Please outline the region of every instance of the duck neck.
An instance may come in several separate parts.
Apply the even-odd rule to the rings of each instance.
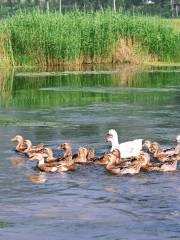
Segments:
[[[29,152],[32,148],[32,142],[28,140],[25,142],[27,146],[27,149],[23,152]]]
[[[112,145],[111,150],[112,152],[116,147],[117,149],[119,144],[118,140],[118,136],[112,136],[114,137],[110,140]]]
[[[48,160],[50,160],[54,158],[52,149],[49,148],[47,154],[48,152]]]
[[[158,148],[156,148],[154,154],[155,159],[157,156],[158,158],[158,155],[160,151],[160,149]]]
[[[82,152],[78,152],[78,157],[80,161],[86,161],[86,155]]]
[[[74,159],[73,161],[72,155],[69,155],[66,160],[66,164],[69,166],[74,164]]]
[[[107,169],[111,169],[115,167],[116,163],[116,159],[110,159],[107,164],[106,167]]]
[[[72,156],[72,151],[69,147],[69,149],[66,149],[66,151],[64,155],[64,158]]]
[[[175,154],[180,154],[180,143],[178,142],[177,146],[175,148]]]
[[[16,147],[16,150],[18,150],[24,142],[24,139],[22,137],[18,139],[18,143]]]

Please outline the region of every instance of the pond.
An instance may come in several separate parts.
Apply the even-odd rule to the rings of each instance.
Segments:
[[[138,175],[119,177],[108,173],[103,166],[88,165],[78,166],[75,172],[60,174],[46,174],[47,181],[43,184],[34,184],[28,179],[32,175],[39,174],[35,162],[29,161],[22,155],[15,152],[15,144],[9,140],[14,136],[19,134],[30,140],[35,144],[42,143],[53,148],[56,155],[61,154],[57,148],[60,143],[69,142],[75,153],[79,146],[95,146],[96,154],[100,156],[109,149],[109,145],[104,141],[104,136],[107,130],[113,128],[117,130],[120,142],[140,138],[154,140],[160,142],[164,148],[174,145],[174,139],[180,132],[180,68],[141,68],[137,66],[122,65],[120,66],[89,66],[80,70],[32,71],[21,72],[1,70],[0,77],[0,167],[0,239],[26,240],[53,239],[85,239],[89,240],[130,239],[146,240],[169,239],[180,239],[180,201],[179,170],[175,173],[148,173],[142,172]],[[11,160],[17,157],[23,157],[25,161],[21,166],[11,166]]]

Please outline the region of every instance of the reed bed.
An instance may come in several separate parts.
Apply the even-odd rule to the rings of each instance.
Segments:
[[[93,12],[83,12],[78,10],[61,14],[55,12],[47,14],[39,11],[34,11],[30,13],[21,12],[14,16],[6,20],[4,24],[8,30],[11,37],[11,44],[15,65],[44,65],[53,66],[61,64],[68,64],[97,63],[122,61],[121,57],[114,53],[119,51],[121,39],[124,39],[128,48],[130,44],[135,54],[137,49],[140,53],[154,56],[162,61],[180,61],[180,33],[174,30],[172,26],[161,19],[156,17],[131,16],[120,12],[115,13],[110,10]]]

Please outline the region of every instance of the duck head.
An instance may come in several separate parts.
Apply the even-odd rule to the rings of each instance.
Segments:
[[[150,149],[152,144],[152,142],[148,140],[146,140],[143,145],[143,149],[144,148]]]
[[[36,148],[37,151],[39,151],[43,149],[44,148],[44,144],[40,143],[41,144],[37,144],[35,148]]]
[[[24,140],[22,136],[18,135],[15,136],[15,137],[10,140],[12,141],[16,141],[20,143],[23,143]]]
[[[88,148],[87,152],[88,150],[87,155],[87,160],[90,160],[95,158],[95,150],[92,146],[91,148]]]
[[[59,147],[60,149],[65,150],[69,149],[70,148],[70,144],[66,143],[62,143],[64,144],[60,144]]]
[[[118,141],[118,135],[115,129],[111,129],[106,133],[105,138],[106,142],[111,142],[112,146],[111,151],[116,148],[117,148],[119,144]]]
[[[120,151],[118,149],[114,149],[112,152],[108,153],[108,156],[110,164],[114,165],[118,164],[121,157],[120,155]]]
[[[78,157],[81,158],[85,159],[88,153],[88,150],[86,148],[82,147],[80,147],[78,151]]]
[[[153,142],[151,145],[150,150],[153,154],[154,153],[158,151],[160,151],[160,144],[156,142]]]
[[[71,144],[65,143],[61,144],[59,146],[60,150],[61,149],[65,151],[66,151],[64,157],[69,156],[71,155],[72,157],[72,149],[70,145]]]

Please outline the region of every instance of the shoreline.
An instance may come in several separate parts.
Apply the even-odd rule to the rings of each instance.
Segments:
[[[124,65],[129,66],[146,67],[180,67],[180,62],[170,62],[154,61],[150,62],[152,61],[147,62],[145,61],[142,63],[135,63],[131,62],[111,63],[105,62],[107,63],[101,62],[103,63],[91,63],[75,64],[69,63],[71,64],[65,63],[67,64],[51,65],[52,66],[46,65],[19,65],[15,66],[9,65],[0,65],[0,69],[22,70],[31,70],[35,69],[42,70],[56,70],[63,69],[76,70],[87,69],[92,67],[111,66],[122,66]]]

